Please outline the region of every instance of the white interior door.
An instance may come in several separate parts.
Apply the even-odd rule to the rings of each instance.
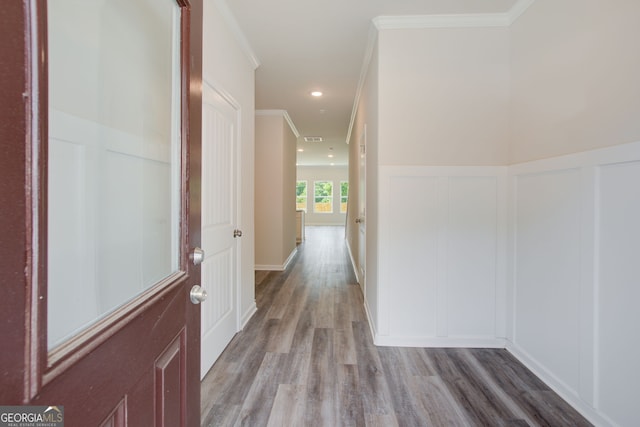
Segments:
[[[235,237],[239,216],[237,203],[238,199],[237,177],[238,169],[238,111],[230,101],[204,81],[203,88],[202,186],[202,248],[205,253],[202,269],[202,285],[207,291],[209,296],[202,304],[201,379],[205,375],[238,330],[238,287],[239,239]]]
[[[366,296],[366,280],[365,276],[366,252],[366,137],[367,129],[365,124],[360,138],[359,147],[360,151],[358,168],[359,174],[358,193],[358,221],[359,225],[358,252],[358,278],[363,292]]]

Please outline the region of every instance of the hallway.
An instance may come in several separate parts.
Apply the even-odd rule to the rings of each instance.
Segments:
[[[237,334],[202,382],[201,412],[203,426],[337,426],[342,425],[365,426],[493,426],[500,425],[523,426],[586,426],[591,425],[505,350],[485,349],[430,349],[377,347],[373,345],[363,306],[362,294],[353,274],[344,242],[344,227],[307,227],[305,242],[298,246],[298,254],[286,271],[270,273],[256,288],[257,312],[243,331]]]

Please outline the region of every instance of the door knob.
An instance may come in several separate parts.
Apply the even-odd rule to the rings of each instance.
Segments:
[[[196,265],[201,264],[204,260],[205,253],[203,249],[196,247],[196,249],[195,247],[190,255],[189,253],[189,257],[195,266]]]
[[[235,229],[233,233],[233,237],[236,238],[238,237],[242,237],[242,233],[243,234],[241,230],[237,229]]]
[[[198,304],[206,300],[207,296],[208,296],[206,290],[200,286],[198,285],[194,285],[191,290],[190,293],[190,299],[193,304]]]

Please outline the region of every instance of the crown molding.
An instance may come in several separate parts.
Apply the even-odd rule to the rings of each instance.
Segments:
[[[214,0],[214,3],[222,15],[223,19],[229,27],[233,35],[240,46],[241,49],[253,67],[254,70],[260,66],[260,62],[257,56],[253,50],[250,44],[236,20],[232,12],[229,8],[225,0]]]
[[[508,13],[509,19],[509,25],[513,24],[536,0],[518,0]]]
[[[357,89],[352,110],[346,141],[349,145],[359,102],[379,30],[388,29],[418,29],[439,28],[510,27],[536,0],[518,0],[507,13],[484,14],[440,15],[391,16],[379,16],[373,19],[371,25]]]
[[[502,13],[472,14],[458,14],[424,15],[388,16],[378,16],[372,20],[374,25],[378,30],[401,29],[460,28],[477,28],[508,27],[514,22],[533,4],[535,0],[518,0],[508,12]]]
[[[454,28],[493,27],[505,27],[509,25],[509,15],[505,13],[503,14],[468,14],[446,15],[417,15],[395,16],[379,16],[373,19],[373,23],[378,30],[401,29],[421,29]]]
[[[274,116],[283,117],[286,121],[290,127],[296,138],[301,137],[293,121],[286,110],[276,109],[267,109],[263,110],[255,110],[255,116]]]

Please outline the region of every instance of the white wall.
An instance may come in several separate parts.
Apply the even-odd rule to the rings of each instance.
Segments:
[[[239,227],[244,233],[240,241],[241,267],[240,275],[241,287],[239,296],[241,320],[243,325],[256,310],[255,301],[254,245],[255,238],[254,217],[254,86],[256,65],[246,53],[233,30],[233,23],[225,18],[226,14],[219,7],[217,1],[205,1],[203,7],[204,20],[203,37],[203,79],[216,89],[232,99],[240,106],[241,121],[239,130],[241,142],[240,152],[242,169],[239,174],[239,207],[241,214]]]
[[[537,0],[510,28],[401,30],[382,30],[357,107],[351,144],[356,144],[364,122],[376,145],[369,148],[367,203],[367,286],[365,300],[376,343],[392,345],[462,345],[505,346],[597,425],[639,425],[635,387],[640,377],[635,365],[640,358],[640,344],[636,338],[640,317],[636,305],[640,275],[636,256],[640,251],[640,186],[640,83],[640,56],[636,55],[634,41],[640,38],[640,4],[635,2],[565,1]],[[357,149],[351,148],[350,178],[357,177]],[[347,223],[348,246],[356,246],[356,228]]]
[[[506,167],[380,166],[380,215],[379,260],[379,326],[375,342],[380,345],[429,346],[503,347],[505,334],[506,298],[505,268],[506,234]]]
[[[256,239],[255,270],[284,270],[296,250],[295,186],[296,176],[296,137],[285,117],[286,113],[282,110],[257,110],[255,118],[256,144],[255,181],[255,219]]]
[[[505,165],[507,158],[509,90],[509,34],[507,28],[441,28],[435,29],[379,30],[380,65],[380,132],[379,165]]]
[[[636,141],[640,132],[640,87],[637,83],[637,77],[640,73],[640,57],[637,53],[636,41],[640,36],[638,21],[640,14],[640,3],[634,1],[566,0],[560,2],[549,0],[538,0],[510,27],[511,50],[512,88],[510,162],[514,163],[550,157]]]
[[[640,357],[640,342],[636,339],[640,316],[635,304],[639,297],[640,272],[636,255],[640,253],[638,216],[640,203],[640,120],[640,59],[634,42],[640,38],[640,3],[631,1],[571,0],[560,2],[537,0],[511,28],[511,72],[510,205],[511,211],[509,325],[510,349],[566,398],[599,425],[639,426],[636,385],[640,380],[636,364]]]
[[[308,190],[307,209],[305,216],[305,221],[306,225],[345,225],[346,213],[340,213],[340,181],[348,181],[348,170],[347,166],[335,166],[331,167],[317,166],[297,166],[297,180],[303,180],[307,181]],[[318,213],[314,212],[313,207],[314,196],[313,194],[315,181],[329,181],[333,182],[333,213]]]
[[[481,169],[488,165],[505,165],[507,157],[509,69],[508,31],[504,28],[381,30],[358,111],[362,115],[375,114],[376,121],[367,124],[368,139],[367,160],[367,303],[376,343],[391,345],[434,345],[503,346],[505,334],[504,314],[506,295],[504,254],[506,241],[506,194],[503,167]]]
[[[289,122],[285,120],[282,126],[283,143],[282,144],[282,196],[282,216],[281,220],[283,233],[282,239],[283,243],[281,255],[282,259],[286,261],[296,250],[297,234],[296,223],[296,201],[295,197],[296,185],[296,157],[297,137],[291,128]]]
[[[636,387],[640,379],[640,372],[634,368],[640,358],[640,345],[636,339],[640,316],[636,304],[640,295],[637,284],[640,279],[637,255],[640,251],[640,191],[635,183],[640,182],[640,142],[514,165],[509,168],[511,221],[510,246],[509,349],[564,397],[599,425],[631,426],[639,424]]]

